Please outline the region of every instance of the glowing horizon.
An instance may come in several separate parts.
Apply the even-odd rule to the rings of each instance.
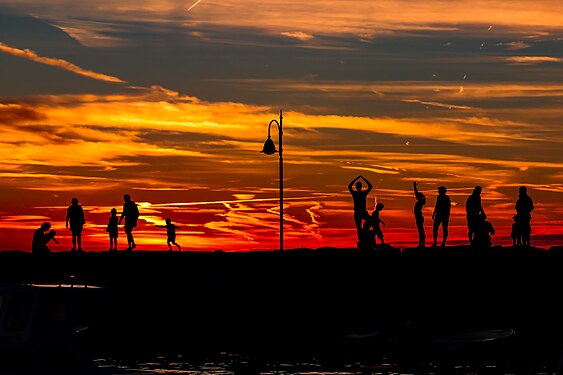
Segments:
[[[384,203],[385,241],[399,247],[416,246],[417,234],[414,223],[412,181],[416,180],[429,201],[424,209],[427,243],[431,243],[431,216],[438,185],[446,185],[453,202],[449,244],[467,244],[464,202],[475,185],[482,185],[485,211],[497,230],[492,243],[508,245],[518,186],[526,185],[536,205],[532,221],[532,245],[546,247],[563,244],[563,157],[560,151],[563,140],[561,100],[563,96],[562,14],[559,2],[517,0],[509,10],[501,0],[474,8],[471,0],[453,4],[439,0],[406,6],[405,0],[390,0],[374,4],[363,0],[345,7],[333,0],[315,0],[311,7],[295,1],[247,2],[185,2],[145,0],[118,6],[108,1],[70,6],[68,1],[0,0],[0,17],[6,17],[0,38],[0,70],[4,84],[0,86],[0,234],[4,239],[0,248],[29,250],[32,232],[44,221],[51,221],[61,245],[51,244],[52,251],[70,250],[70,234],[64,227],[65,210],[74,196],[78,198],[87,215],[82,247],[96,251],[109,248],[105,227],[111,207],[120,210],[125,192],[140,204],[141,219],[134,233],[139,249],[167,249],[165,230],[154,227],[168,217],[179,226],[178,241],[184,250],[211,251],[273,250],[279,245],[278,157],[259,154],[267,134],[267,124],[284,109],[285,248],[356,247],[352,202],[346,187],[353,177],[361,173],[376,186],[367,201],[370,209],[376,200]],[[125,235],[120,228],[119,248],[125,248]],[[277,145],[277,130],[274,126],[271,136]],[[291,28],[281,15],[291,15]]]

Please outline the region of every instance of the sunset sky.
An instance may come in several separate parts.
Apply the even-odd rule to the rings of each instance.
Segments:
[[[453,204],[449,244],[467,244],[464,202],[475,185],[483,185],[483,207],[497,231],[492,242],[507,245],[519,186],[526,185],[537,209],[532,214],[532,245],[547,247],[563,244],[563,7],[561,0],[460,1],[370,0],[247,0],[132,0],[0,0],[0,249],[30,250],[32,233],[44,220],[52,223],[60,243],[49,245],[52,251],[70,250],[70,232],[64,228],[65,212],[72,198],[77,196],[87,215],[82,247],[86,250],[107,250],[109,246],[105,228],[112,206],[121,211],[125,192],[140,205],[141,219],[134,233],[139,250],[167,250],[165,229],[157,228],[168,216],[179,227],[177,241],[184,249],[198,251],[272,250],[279,247],[278,156],[260,154],[271,121],[284,111],[285,248],[355,247],[356,239],[351,199],[346,185],[360,173],[376,186],[367,201],[370,212],[376,201],[386,204],[381,214],[386,241],[400,248],[417,245],[412,184],[415,179],[428,199],[424,212],[427,238],[431,242],[431,217],[438,186],[446,185]],[[119,248],[126,248],[125,233],[120,229]],[[274,125],[271,136],[278,144],[278,130]]]

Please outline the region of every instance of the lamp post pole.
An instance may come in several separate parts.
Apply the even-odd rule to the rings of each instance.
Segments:
[[[280,207],[280,251],[284,251],[283,234],[283,190],[283,143],[282,145],[283,130],[282,126],[283,114],[282,110],[280,110],[279,122],[274,119],[270,121],[268,128],[268,137],[264,145],[262,152],[268,155],[271,155],[278,151],[279,155],[279,185]],[[279,142],[279,150],[275,150],[275,145],[271,139],[270,131],[272,123],[276,124],[278,128]]]

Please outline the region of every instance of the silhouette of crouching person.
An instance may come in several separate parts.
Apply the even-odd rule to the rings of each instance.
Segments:
[[[50,253],[50,250],[47,245],[51,240],[58,244],[58,242],[55,238],[56,232],[53,230],[48,231],[51,227],[51,224],[49,222],[45,222],[34,232],[32,242],[32,254],[42,255]]]
[[[377,244],[376,237],[379,238],[382,245],[385,245],[383,233],[381,229],[381,224],[386,225],[380,218],[380,212],[384,207],[383,203],[378,203],[375,209],[372,214],[369,218],[364,224],[361,231],[361,235],[359,243],[359,250],[374,250]]]
[[[480,248],[490,248],[492,245],[492,235],[495,235],[495,230],[491,222],[487,220],[486,221],[487,217],[484,213],[479,215],[475,220],[474,224],[474,231],[473,246]]]

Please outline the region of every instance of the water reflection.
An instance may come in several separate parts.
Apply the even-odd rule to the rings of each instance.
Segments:
[[[481,374],[510,374],[519,373],[517,369],[508,367],[504,364],[485,363],[477,364],[460,363],[456,364],[447,364],[430,361],[418,364],[416,368],[402,366],[384,358],[378,363],[367,363],[355,362],[332,368],[314,358],[309,361],[297,361],[293,363],[281,362],[254,363],[248,359],[242,358],[236,355],[227,355],[220,360],[209,360],[199,361],[189,360],[181,355],[159,356],[142,360],[106,358],[96,360],[99,368],[106,374],[122,375],[147,374],[181,374],[204,375],[384,375],[405,374],[420,375],[443,374],[468,375]],[[554,373],[547,366],[539,365],[525,370],[526,375]]]

